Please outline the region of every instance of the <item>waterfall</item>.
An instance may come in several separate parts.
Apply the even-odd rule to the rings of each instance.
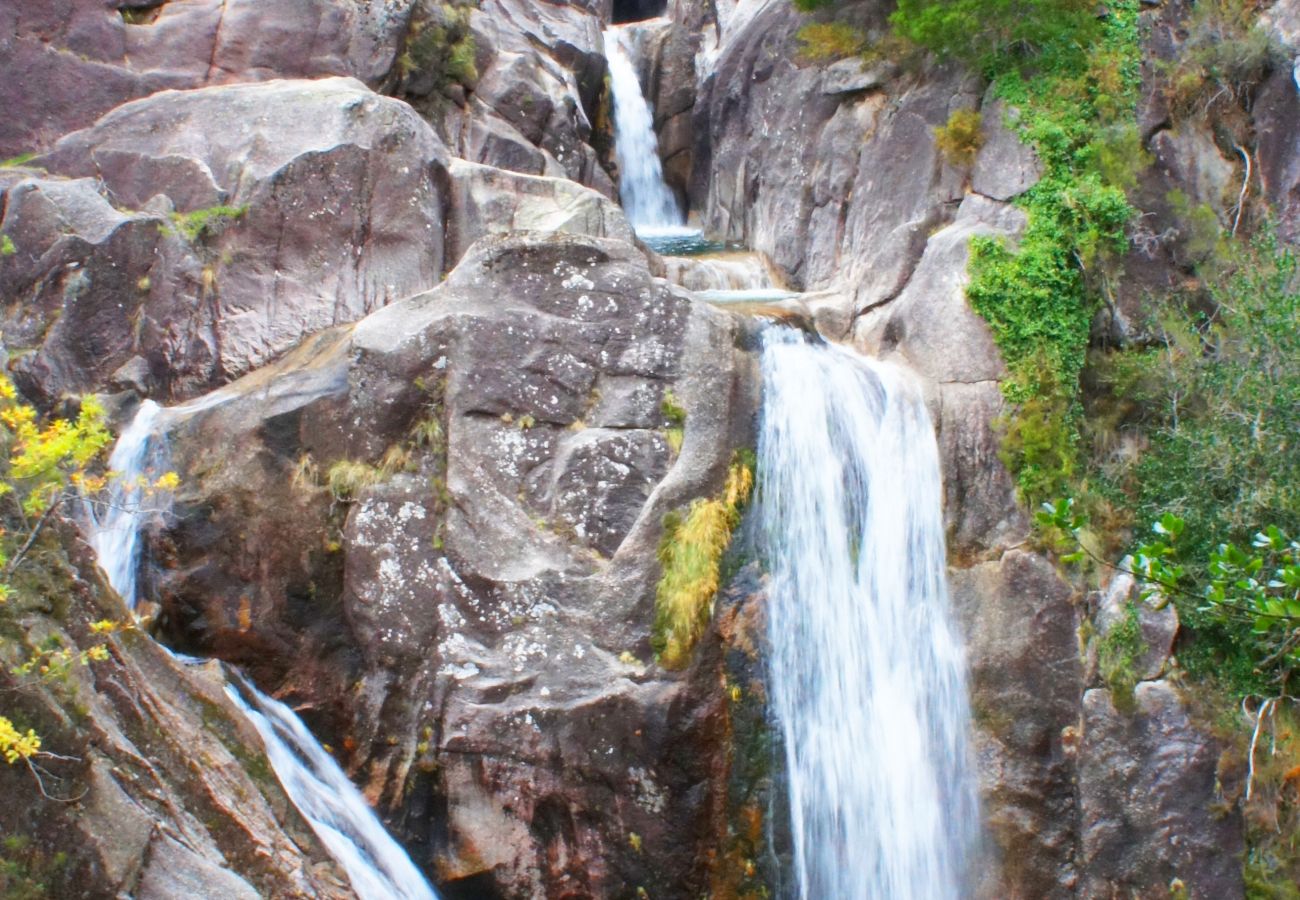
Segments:
[[[638,234],[682,230],[683,219],[674,196],[665,183],[651,109],[644,96],[620,28],[609,28],[603,35],[609,67],[614,106],[616,155],[620,173],[620,196],[626,216]]]
[[[967,870],[977,842],[978,810],[968,744],[969,714],[962,648],[951,623],[946,583],[939,461],[933,430],[918,390],[895,369],[834,346],[814,343],[790,329],[770,328],[764,332],[762,360],[764,391],[759,448],[757,507],[760,548],[769,571],[770,702],[783,737],[792,831],[794,876],[802,899],[924,900],[970,896]]]
[[[356,787],[290,708],[260,692],[231,666],[232,677],[226,693],[248,718],[261,736],[271,765],[286,793],[348,876],[353,889],[361,900],[434,900],[437,896],[399,844],[390,836]],[[130,609],[137,604],[140,532],[146,518],[164,512],[171,498],[143,487],[164,471],[168,458],[165,426],[222,402],[231,395],[219,390],[199,400],[167,410],[146,399],[114,447],[109,464],[116,477],[104,502],[89,504],[89,539],[102,569]]]

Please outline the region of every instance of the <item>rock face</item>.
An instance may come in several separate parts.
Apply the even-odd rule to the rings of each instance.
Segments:
[[[33,175],[8,187],[1,229],[16,251],[0,260],[0,285],[13,301],[4,330],[9,349],[34,349],[17,367],[25,388],[42,397],[109,384],[115,371],[137,357],[143,360],[148,389],[159,397],[182,397],[237,376],[291,347],[306,334],[359,317],[393,300],[435,285],[443,271],[443,228],[449,192],[447,151],[429,127],[405,104],[379,97],[353,79],[279,81],[158,94],[115,109],[92,128],[64,137],[38,164],[72,182]]]
[[[843,70],[796,64],[799,15],[785,2],[761,4],[724,42],[714,75],[704,84],[697,105],[694,202],[708,231],[765,252],[805,290],[841,286],[849,316],[896,296],[907,282],[931,231],[949,220],[962,197],[963,173],[944,163],[934,145],[932,130],[946,122],[952,109],[977,105],[974,81],[957,70],[932,72],[923,80],[895,80],[883,91],[869,78],[861,90],[847,89]]]
[[[154,540],[156,558],[166,561],[156,584],[171,631],[189,647],[243,661],[263,681],[317,709],[317,727],[352,739],[352,768],[441,883],[468,896],[612,896],[636,889],[677,894],[708,877],[696,843],[710,828],[709,790],[717,724],[691,682],[645,665],[658,567],[654,553],[664,514],[718,488],[733,447],[746,443],[754,403],[740,389],[749,373],[731,320],[650,276],[643,257],[629,245],[595,238],[525,236],[481,241],[438,290],[387,307],[349,328],[325,333],[278,363],[230,386],[226,401],[188,420],[173,437],[185,487],[176,525]],[[353,487],[353,502],[341,506],[305,472],[336,480],[348,460],[386,466],[372,484]],[[667,441],[662,404],[669,390],[689,414],[679,456]]]
[[[114,107],[159,91],[282,77],[353,76],[376,88],[388,78],[409,20],[411,0],[339,4],[328,0],[174,0],[151,3],[62,0],[41,4],[7,3],[0,10],[0,105],[7,111],[0,124],[0,159],[43,149],[63,134],[88,126]]]
[[[1046,559],[1014,549],[997,560],[952,573],[953,605],[966,635],[984,816],[996,854],[990,872],[983,873],[982,896],[1072,897],[1076,883],[1077,804],[1073,783],[1073,741],[1077,741],[1079,706],[1083,683],[1076,636],[1077,615],[1071,600],[1072,592]]]
[[[78,651],[103,643],[109,658],[74,670],[65,681],[11,674],[29,649],[8,637],[3,648],[6,714],[37,728],[44,749],[63,758],[36,760],[43,766],[42,785],[22,765],[0,767],[0,787],[9,801],[0,808],[0,828],[5,832],[5,886],[16,894],[36,884],[40,896],[174,898],[353,897],[348,883],[281,789],[267,765],[259,736],[223,694],[224,679],[219,664],[183,665],[139,630],[96,636],[88,625],[99,620],[126,621],[126,609],[104,583],[81,580],[75,573],[95,573],[94,564],[69,528],[59,542],[73,548],[71,567],[48,540],[40,565],[51,589],[59,592],[56,604],[4,613],[21,615],[27,635]]]
[[[592,145],[603,105],[606,101],[601,4],[580,0],[541,4],[515,0],[485,0],[472,11],[470,22],[475,41],[480,77],[463,106],[447,107],[435,116],[449,145],[457,155],[471,161],[528,174],[569,178],[612,197],[617,192]]]
[[[1190,716],[1175,687],[1164,681],[1139,683],[1134,693],[1135,711],[1118,713],[1107,689],[1092,689],[1084,696],[1079,788],[1082,828],[1080,896],[1102,899],[1119,895],[1159,895],[1179,880],[1191,898],[1234,898],[1243,896],[1241,869],[1242,831],[1240,820],[1222,796],[1216,780],[1220,748]]]

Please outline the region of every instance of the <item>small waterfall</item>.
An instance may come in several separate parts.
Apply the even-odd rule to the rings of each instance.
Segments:
[[[257,690],[230,666],[232,684],[226,687],[228,696],[244,712],[261,736],[270,762],[286,793],[348,876],[353,889],[362,900],[436,900],[437,896],[399,844],[391,837],[359,791],[291,709]],[[135,609],[138,598],[140,531],[147,517],[165,512],[171,497],[143,488],[164,471],[168,460],[166,426],[222,402],[231,395],[220,390],[189,404],[166,409],[146,399],[115,445],[108,464],[117,475],[105,501],[89,504],[89,539],[100,565],[129,608]]]
[[[939,464],[933,429],[918,391],[898,371],[834,346],[815,344],[789,329],[769,328],[764,334],[762,361],[764,388],[758,471],[759,543],[769,571],[770,700],[784,740],[796,883],[804,899],[937,900],[969,896],[968,868],[978,841],[978,809],[967,738],[970,726],[963,651],[949,618]]]
[[[615,129],[615,150],[620,172],[620,197],[628,220],[639,234],[660,231],[682,231],[683,218],[674,196],[664,181],[662,164],[658,154],[658,141],[654,129],[653,113],[644,96],[621,29],[615,27],[604,31],[604,42],[609,66],[614,105]]]
[[[130,609],[134,610],[137,602],[140,534],[145,518],[162,507],[148,493],[141,479],[153,480],[161,474],[160,443],[153,438],[163,408],[151,400],[144,400],[129,426],[121,433],[110,457],[108,469],[120,475],[109,485],[106,500],[101,504],[87,504],[91,523],[89,541],[110,583]]]
[[[247,716],[261,736],[273,768],[285,790],[333,856],[345,869],[352,887],[362,900],[432,900],[436,895],[405,852],[387,832],[358,789],[288,706],[259,692],[242,678],[238,678],[239,690],[233,684],[226,687],[227,695]]]

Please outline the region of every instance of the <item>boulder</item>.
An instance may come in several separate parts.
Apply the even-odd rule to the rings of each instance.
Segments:
[[[752,439],[752,371],[731,319],[650,276],[644,256],[630,244],[582,235],[514,235],[476,243],[442,286],[312,339],[280,361],[233,384],[171,434],[183,485],[173,524],[152,539],[156,587],[171,634],[185,646],[244,662],[259,680],[316,712],[312,723],[328,741],[350,747],[350,768],[449,891],[511,896],[675,893],[705,883],[697,842],[707,833],[716,724],[689,680],[647,664],[663,515],[719,488],[733,449]],[[663,402],[669,390],[688,415],[680,453],[669,443]],[[375,466],[347,494],[339,489],[340,464]]]
[[[1099,636],[1104,638],[1129,616],[1130,607],[1136,611],[1143,648],[1133,666],[1133,674],[1138,681],[1153,680],[1161,676],[1173,652],[1174,641],[1178,634],[1179,620],[1176,609],[1168,599],[1156,594],[1141,599],[1134,577],[1126,572],[1117,572],[1103,591],[1097,593],[1094,620]],[[1090,668],[1095,665],[1095,646],[1089,644]],[[1133,564],[1130,556],[1120,563],[1122,568],[1129,568]]]
[[[470,26],[477,51],[478,79],[466,105],[440,108],[434,116],[456,155],[474,162],[528,174],[568,178],[614,198],[616,190],[591,143],[604,92],[605,73],[599,4],[576,2],[538,4],[514,0],[484,0],[471,13]]]
[[[0,106],[7,112],[0,120],[0,158],[43,149],[63,134],[85,127],[116,106],[166,89],[185,89],[242,81],[351,75],[376,88],[387,81],[407,26],[412,0],[341,4],[323,0],[170,0],[147,5],[99,0],[60,0],[56,3],[8,5],[0,14]]]
[[[1175,880],[1182,882],[1188,898],[1238,898],[1244,895],[1241,865],[1243,833],[1239,812],[1220,795],[1217,776],[1220,747],[1205,727],[1194,722],[1176,688],[1165,680],[1139,683],[1134,692],[1135,708],[1130,714],[1117,711],[1108,689],[1092,689],[1083,697],[1083,730],[1079,761],[1079,812],[1081,819],[1080,896],[1100,899],[1118,895],[1157,896],[1169,892]]]
[[[238,376],[290,348],[306,334],[347,321],[438,283],[444,264],[443,228],[449,196],[448,153],[428,125],[403,103],[378,96],[354,79],[279,81],[159,93],[116,109],[91,128],[65,137],[38,163],[52,173],[82,181],[28,180],[11,188],[0,230],[12,239],[16,252],[0,260],[0,280],[13,300],[5,336],[36,352],[18,364],[23,383],[41,397],[102,387],[108,375],[137,355],[146,360],[160,397],[183,397]],[[84,179],[94,177],[102,197]]]
[[[565,233],[614,238],[632,242],[633,233],[620,208],[605,196],[566,179],[531,176],[454,159],[449,168],[452,181],[450,216],[447,226],[447,259],[453,265],[475,241],[488,234],[504,234],[520,231]]]

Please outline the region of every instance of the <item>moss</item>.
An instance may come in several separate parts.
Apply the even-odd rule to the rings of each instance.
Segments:
[[[738,459],[730,466],[724,489],[718,497],[695,500],[684,515],[673,513],[666,517],[658,555],[663,571],[656,592],[656,616],[652,643],[661,664],[668,668],[680,668],[688,662],[693,648],[708,622],[714,597],[719,587],[722,559],[753,485],[753,469]]]
[[[0,256],[12,256],[18,251],[12,239],[9,235],[2,235],[0,238]]]
[[[1121,619],[1113,624],[1108,631],[1097,643],[1098,664],[1099,672],[1111,691],[1115,708],[1123,712],[1131,712],[1134,707],[1134,692],[1138,679],[1136,667],[1147,647],[1141,631],[1139,612],[1135,603],[1129,601]]]
[[[171,213],[170,218],[170,225],[164,227],[192,242],[209,233],[214,232],[228,223],[242,218],[248,211],[248,205],[237,207],[224,205],[219,205],[184,213]]]
[[[19,167],[24,165],[37,155],[33,152],[27,152],[6,159],[0,162],[0,168],[6,168]]]

